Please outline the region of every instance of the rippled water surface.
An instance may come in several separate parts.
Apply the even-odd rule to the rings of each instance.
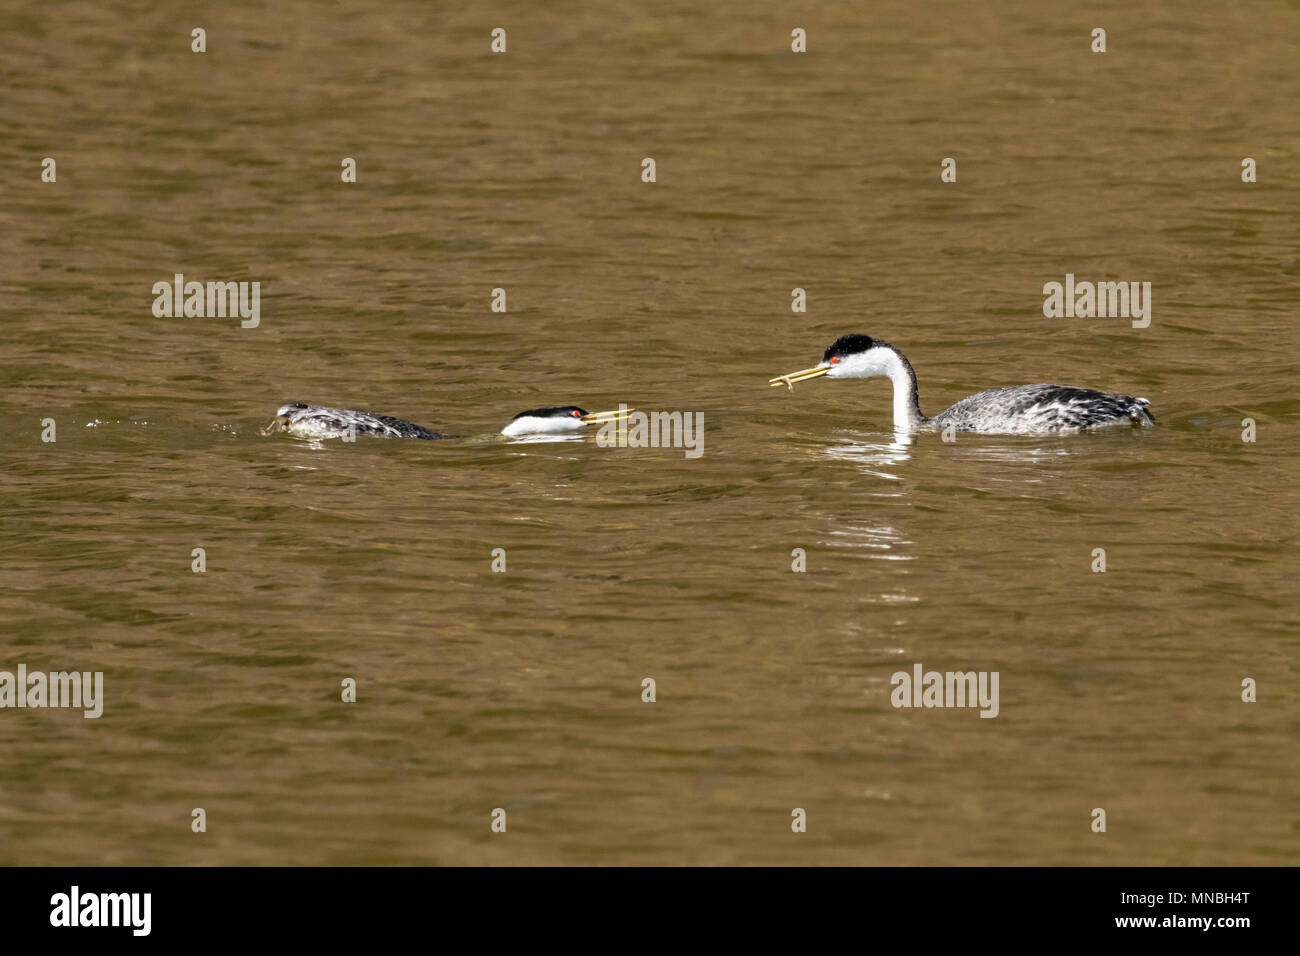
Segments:
[[[783,5],[351,3],[222,4],[184,13],[146,3],[13,5],[0,18],[0,484],[0,669],[104,671],[105,713],[0,709],[0,863],[964,863],[1295,863],[1300,853],[1295,380],[1300,234],[1300,10],[1289,4],[951,4],[873,3],[791,12]],[[927,413],[989,386],[1055,380],[1150,397],[1158,428],[1047,438],[893,436],[884,379],[766,388],[767,377],[811,365],[841,332],[863,332],[895,342],[915,364]],[[704,455],[573,442],[509,444],[494,434],[517,410],[548,404],[619,405],[705,413]],[[373,409],[459,436],[445,442],[307,442],[258,432],[289,399]],[[915,665],[1000,672],[1000,714],[892,708],[890,677]],[[1152,322],[1043,318],[1041,287],[1065,276],[1152,282]],[[151,286],[179,272],[192,279],[261,282],[261,322],[153,317]],[[508,53],[488,53],[491,27],[508,29]],[[1092,27],[1108,28],[1108,53],[1089,52]],[[808,30],[808,54],[790,53],[792,27]],[[957,158],[958,182],[939,182],[941,158]],[[208,53],[189,52],[192,27],[207,29]],[[342,157],[357,159],[358,183],[340,183]],[[808,833],[789,832],[793,807],[808,811]],[[808,313],[791,313],[792,288],[807,289]],[[1244,156],[1258,161],[1258,183],[1240,182]],[[44,156],[57,159],[57,183],[39,181]],[[488,309],[495,287],[507,289],[508,313]],[[207,810],[208,832],[191,833],[192,808]],[[1243,678],[1258,681],[1258,703],[1240,701]],[[358,681],[358,703],[339,702],[346,677]],[[507,834],[489,832],[496,807],[508,811]],[[1108,811],[1108,833],[1090,832],[1095,807]],[[642,158],[657,160],[657,183],[640,181]]]

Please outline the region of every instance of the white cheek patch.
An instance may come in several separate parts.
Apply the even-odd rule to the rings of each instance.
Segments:
[[[871,349],[866,352],[843,357],[835,367],[839,372],[840,377],[861,378],[890,375],[892,363],[894,359],[893,353],[886,349]]]

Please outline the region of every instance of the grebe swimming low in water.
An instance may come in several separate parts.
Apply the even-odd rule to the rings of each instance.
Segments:
[[[841,336],[825,351],[821,365],[769,380],[769,385],[793,387],[794,383],[824,376],[832,378],[863,378],[884,375],[892,380],[894,392],[893,411],[895,431],[909,432],[924,429],[965,431],[983,434],[1046,434],[1121,424],[1154,425],[1147,399],[1071,386],[1051,384],[1020,385],[990,390],[971,395],[930,419],[920,411],[916,374],[905,356],[894,345],[859,333]]]
[[[567,434],[580,431],[590,424],[602,424],[624,420],[634,409],[589,413],[575,405],[532,409],[520,413],[501,429],[501,434],[508,437],[518,437],[528,435]]]
[[[275,419],[261,433],[268,436],[279,430],[298,437],[318,439],[366,435],[382,438],[410,438],[433,440],[451,437],[401,419],[358,410],[341,409],[297,403],[290,403],[278,408]],[[623,418],[633,410],[590,413],[576,406],[557,406],[528,410],[517,415],[500,432],[507,437],[577,432],[590,424],[602,424]]]

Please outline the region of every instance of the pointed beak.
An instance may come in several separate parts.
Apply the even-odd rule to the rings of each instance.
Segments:
[[[621,408],[619,410],[595,412],[582,417],[581,420],[584,424],[603,424],[615,422],[625,421],[635,409]]]
[[[818,366],[790,373],[769,380],[769,386],[776,387],[784,385],[792,390],[795,383],[809,380],[826,375],[830,370],[831,366],[824,363]]]
[[[288,424],[287,419],[278,417],[267,426],[260,431],[263,436],[268,436],[273,434],[282,427]]]

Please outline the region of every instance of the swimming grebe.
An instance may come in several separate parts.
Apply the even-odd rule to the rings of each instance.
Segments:
[[[859,333],[841,336],[825,351],[821,365],[769,380],[769,385],[793,387],[794,383],[820,377],[843,378],[890,377],[894,390],[894,430],[908,432],[923,429],[947,429],[984,434],[1043,434],[1121,424],[1154,425],[1147,399],[1071,386],[1051,384],[1020,385],[990,390],[971,395],[930,419],[920,411],[916,374],[905,356],[894,345]]]
[[[508,437],[517,437],[527,435],[575,433],[590,424],[604,424],[626,418],[635,409],[629,409],[590,413],[579,407],[570,405],[534,409],[521,412],[502,428],[501,434]]]
[[[340,409],[299,403],[289,403],[279,408],[273,421],[262,431],[263,436],[283,431],[298,437],[313,438],[338,438],[363,435],[385,438],[415,438],[429,440],[441,439],[446,436],[404,420],[359,410]]]
[[[314,439],[337,438],[365,435],[383,438],[410,438],[433,440],[451,437],[401,419],[358,410],[341,409],[292,402],[279,408],[273,421],[261,432],[265,436],[281,430],[295,436]],[[552,434],[578,431],[590,424],[602,424],[625,417],[632,410],[589,413],[576,406],[557,406],[526,411],[517,415],[502,430],[501,434],[511,437],[533,434]]]

